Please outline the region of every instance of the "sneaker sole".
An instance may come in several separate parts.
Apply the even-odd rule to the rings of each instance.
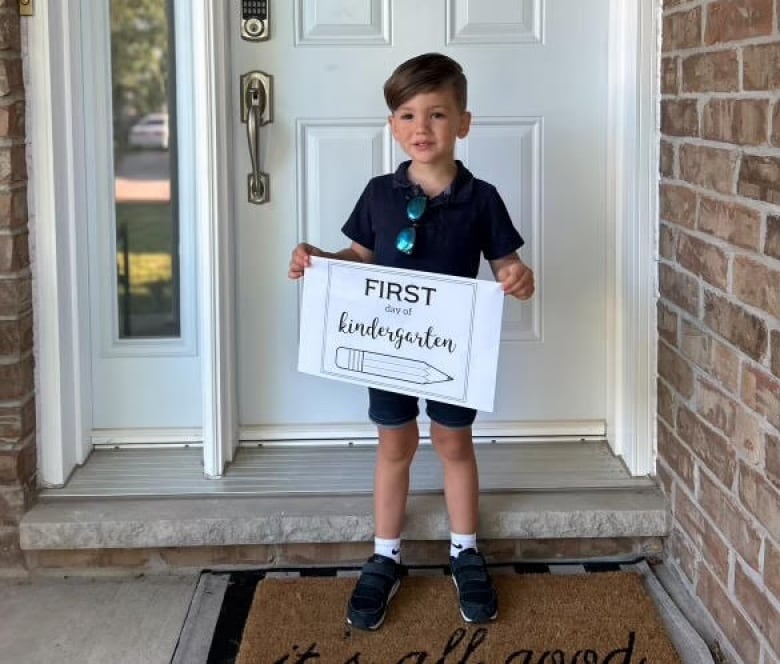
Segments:
[[[347,615],[346,621],[350,626],[354,626],[358,629],[363,629],[373,631],[379,629],[383,623],[389,608],[390,603],[400,586],[400,579],[397,579],[388,596],[386,607],[384,612],[377,623],[371,626],[364,627],[354,624]]]
[[[495,613],[491,616],[484,620],[475,620],[468,617],[464,612],[461,606],[459,600],[459,611],[464,621],[470,624],[483,624],[495,621],[498,615],[498,609],[496,609]],[[459,588],[455,576],[451,575],[452,580],[455,587],[459,599]]]

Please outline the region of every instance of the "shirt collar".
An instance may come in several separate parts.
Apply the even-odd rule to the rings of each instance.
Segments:
[[[464,166],[460,160],[456,160],[457,172],[453,181],[449,187],[443,192],[431,200],[431,204],[448,201],[460,203],[469,201],[472,193],[474,177],[468,169]],[[393,176],[393,187],[405,190],[412,190],[417,187],[408,179],[408,171],[411,161],[407,160],[399,165]],[[411,194],[411,191],[404,191],[404,194]]]

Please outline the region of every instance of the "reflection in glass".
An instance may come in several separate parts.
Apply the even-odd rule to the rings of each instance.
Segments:
[[[118,326],[120,338],[158,337],[178,337],[180,333],[179,227],[176,189],[175,92],[172,0],[111,0],[111,26],[112,83],[118,301]]]

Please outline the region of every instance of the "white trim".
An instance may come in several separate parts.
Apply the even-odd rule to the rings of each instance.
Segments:
[[[77,178],[84,164],[83,142],[84,128],[68,100],[82,95],[81,66],[80,3],[68,0],[55,3],[39,3],[35,17],[25,22],[30,78],[27,89],[27,125],[31,166],[28,194],[35,250],[32,263],[34,300],[37,416],[38,481],[41,486],[62,486],[76,465],[82,463],[89,453],[88,431],[91,420],[91,391],[89,322],[86,282],[86,248],[78,243],[81,234],[76,232],[84,202],[84,183]]]
[[[148,447],[152,448],[162,445],[169,447],[201,447],[202,434],[200,428],[170,429],[165,429],[110,429],[94,430],[91,435],[91,443],[96,447]]]
[[[371,424],[351,425],[345,424],[317,425],[259,425],[240,427],[240,439],[242,444],[277,442],[331,443],[336,442],[354,443],[377,440],[376,427]],[[605,422],[596,420],[580,420],[576,421],[498,422],[477,423],[472,431],[475,439],[499,439],[526,440],[542,438],[549,439],[604,439],[606,434]],[[427,424],[421,422],[421,434],[427,429]]]
[[[193,3],[191,11],[192,49],[192,97],[196,143],[194,165],[196,182],[202,183],[197,189],[196,222],[198,245],[199,338],[202,344],[201,361],[204,473],[209,477],[220,477],[226,463],[232,460],[234,448],[238,444],[236,372],[235,368],[234,279],[231,264],[230,242],[233,236],[231,207],[230,164],[228,157],[230,138],[228,120],[233,109],[230,98],[227,3],[220,0],[201,0]]]
[[[612,0],[610,6],[608,158],[607,196],[609,233],[608,262],[608,301],[614,302],[608,323],[608,438],[616,454],[621,455],[633,475],[654,474],[655,457],[656,365],[656,230],[658,223],[656,197],[658,177],[657,159],[660,136],[657,124],[659,29],[660,6],[658,1],[628,3],[621,0]]]

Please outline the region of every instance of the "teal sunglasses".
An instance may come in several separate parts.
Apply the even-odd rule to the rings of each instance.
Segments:
[[[413,224],[409,227],[405,228],[400,231],[396,239],[396,246],[397,250],[407,255],[412,255],[415,245],[418,225],[427,207],[427,197],[423,195],[418,195],[409,200],[406,210],[407,217]]]

